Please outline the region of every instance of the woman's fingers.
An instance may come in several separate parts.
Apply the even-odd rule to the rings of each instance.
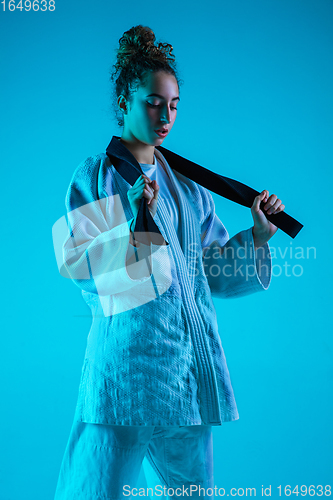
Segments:
[[[282,203],[280,199],[277,199],[270,209],[267,212],[267,214],[274,214],[284,210],[285,206]]]
[[[154,189],[154,196],[157,200],[158,193],[160,188],[159,189],[159,185],[158,185],[156,180],[153,181]]]
[[[267,212],[268,215],[276,213],[278,213],[284,210],[285,206],[279,198],[274,194],[269,197],[269,198],[264,208]]]
[[[128,197],[131,201],[133,205],[134,202],[136,207],[138,206],[143,196],[146,199],[149,206],[153,206],[153,199],[154,201],[154,207],[156,206],[159,189],[159,187],[156,180],[151,181],[149,177],[143,174],[136,179],[136,181],[132,187],[128,192]]]
[[[277,196],[274,194],[272,194],[268,199],[264,207],[265,210],[267,211],[273,206],[277,199]]]
[[[148,185],[152,182],[146,177],[144,178],[140,177],[140,179],[139,177],[133,186],[132,185],[131,191],[133,195],[135,195],[139,193],[141,194],[143,189],[152,194],[153,196],[153,192],[150,186]]]
[[[142,180],[144,181],[145,185],[144,192],[148,193],[148,195],[154,196],[154,191],[150,185],[152,184],[152,182],[150,178],[144,175]],[[140,186],[142,186],[142,183],[140,183]]]
[[[270,197],[268,192],[267,190],[263,190],[255,199],[253,205],[253,209],[254,207],[257,212],[259,210],[261,201],[264,201],[265,204],[263,208],[264,208],[265,212],[269,215],[283,211],[285,208],[285,206],[279,198],[274,194],[273,193]]]
[[[254,208],[257,213],[260,209],[260,205],[261,201],[266,201],[268,195],[268,191],[267,190],[263,190],[260,194],[256,196],[253,203],[252,208]]]
[[[276,213],[278,213],[284,210],[285,209],[285,205],[281,203],[275,212]]]
[[[145,179],[150,183],[151,181],[151,179],[147,176],[144,174],[142,174],[137,178],[136,183],[137,183]]]
[[[159,190],[160,189],[158,185],[156,180],[154,180],[153,182],[152,180],[153,190],[153,195],[150,199],[148,203],[149,204],[153,201],[151,200],[156,200],[156,202],[157,202]]]
[[[144,192],[153,197],[154,195],[154,189],[152,187],[147,184],[146,185],[144,189]]]

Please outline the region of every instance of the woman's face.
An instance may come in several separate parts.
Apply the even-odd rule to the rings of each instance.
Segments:
[[[121,108],[126,110],[124,117],[124,126],[122,138],[131,142],[141,142],[148,145],[159,146],[163,141],[165,136],[159,136],[155,130],[166,129],[168,134],[169,133],[175,121],[177,113],[177,107],[179,100],[179,90],[176,78],[172,75],[162,71],[152,73],[148,73],[147,82],[145,86],[140,86],[136,92],[134,92],[132,102],[127,103],[122,95],[118,99],[118,103]]]

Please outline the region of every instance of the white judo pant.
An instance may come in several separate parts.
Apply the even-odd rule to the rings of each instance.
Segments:
[[[162,500],[182,498],[213,498],[203,493],[203,489],[214,488],[213,469],[213,442],[212,427],[205,425],[183,426],[120,426],[86,423],[74,419],[61,466],[54,500],[122,500],[146,497],[155,497]],[[146,474],[147,487],[152,489],[140,493],[137,483],[141,468],[145,463],[155,471],[158,481],[152,483]]]

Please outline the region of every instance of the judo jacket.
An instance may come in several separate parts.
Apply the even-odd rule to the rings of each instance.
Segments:
[[[237,420],[239,416],[218,328],[216,313],[212,298],[236,298],[268,289],[271,278],[271,258],[268,242],[255,252],[251,227],[240,232],[231,238],[216,213],[213,198],[208,190],[172,169],[160,151],[155,148],[155,156],[168,174],[177,194],[182,238],[180,242],[170,219],[162,195],[158,196],[157,210],[154,220],[168,245],[141,245],[136,249],[129,243],[130,233],[129,227],[134,218],[127,195],[131,186],[117,171],[105,153],[89,157],[75,169],[66,197],[68,232],[62,247],[65,272],[81,290],[82,294],[92,313],[92,322],[88,337],[77,400],[76,418],[84,422],[117,425],[171,426],[176,425],[219,425],[223,422]]]

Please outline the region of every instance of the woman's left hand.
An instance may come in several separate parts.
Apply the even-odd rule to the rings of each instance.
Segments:
[[[260,207],[261,200],[266,203],[264,207],[268,215],[281,212],[286,208],[274,193],[270,196],[268,190],[263,190],[259,195],[255,197],[251,210],[254,223],[252,230],[255,248],[257,248],[263,245],[274,235],[278,228],[268,220]]]

